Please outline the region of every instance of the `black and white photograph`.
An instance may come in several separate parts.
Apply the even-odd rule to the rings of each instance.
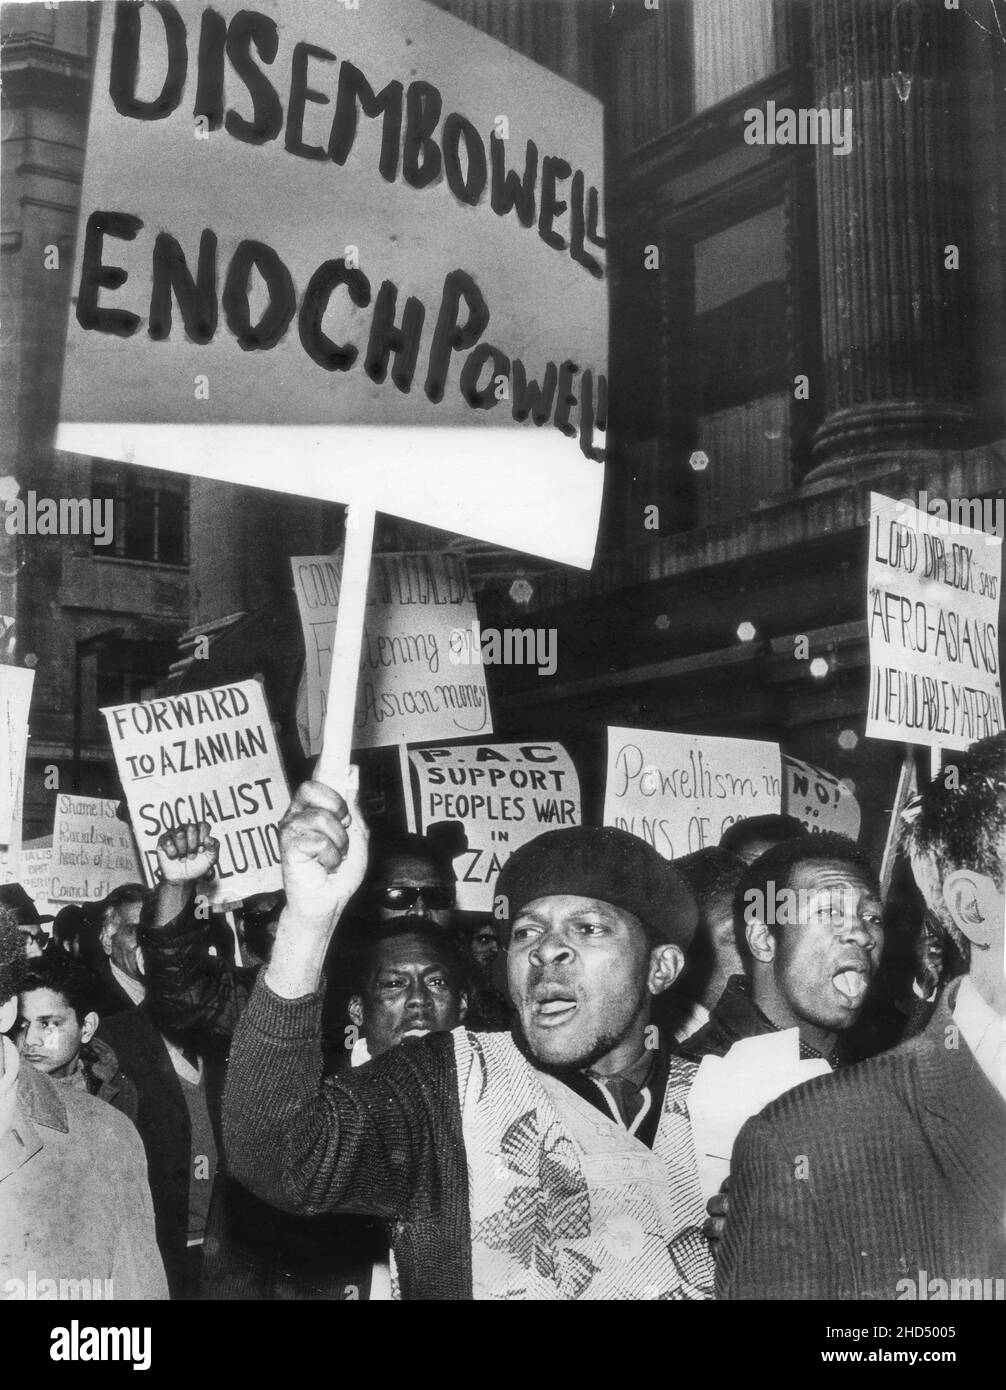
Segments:
[[[187,1374],[202,1315],[176,1305],[444,1301],[729,1303],[694,1326],[711,1364],[745,1366],[744,1327],[783,1339],[794,1364],[980,1365],[1006,1293],[1006,741],[1002,692],[1006,429],[1006,0],[13,0],[0,6],[0,1300],[47,1305],[18,1315],[34,1368],[69,1362]],[[234,1372],[255,1374],[255,1341],[294,1326],[281,1308],[232,1324],[221,1307]],[[351,1310],[299,1309],[309,1336],[375,1337]]]

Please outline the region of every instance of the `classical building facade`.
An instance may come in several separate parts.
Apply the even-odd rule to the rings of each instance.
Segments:
[[[995,131],[1003,129],[1006,49],[991,12],[929,0],[709,0],[651,5],[624,0],[598,16],[594,48],[608,121],[607,202],[612,314],[611,413],[604,548],[590,574],[565,571],[532,578],[532,598],[518,606],[499,584],[483,621],[556,628],[560,655],[558,677],[542,681],[532,669],[509,668],[494,704],[505,732],[560,736],[578,753],[598,810],[606,723],[766,738],[854,783],[872,847],[881,850],[902,749],[863,739],[869,682],[865,584],[869,495],[1002,499],[1006,482],[1006,246],[1006,178]],[[833,111],[828,143],[769,143],[789,112]]]
[[[559,670],[545,680],[532,667],[490,670],[498,735],[562,737],[578,759],[591,810],[598,811],[607,723],[772,739],[855,784],[873,846],[881,842],[901,749],[863,739],[868,684],[865,577],[869,494],[1002,498],[1006,473],[1006,180],[997,133],[1006,127],[1005,49],[989,9],[924,0],[435,0],[437,4],[594,93],[604,104],[611,353],[606,497],[597,562],[589,573],[572,572],[388,521],[380,546],[448,545],[470,552],[484,625],[556,628]],[[67,3],[4,7],[2,318],[7,361],[0,474],[41,495],[115,499],[115,537],[102,548],[89,537],[0,537],[0,610],[6,659],[36,666],[26,833],[43,833],[52,807],[43,769],[88,793],[118,794],[97,708],[168,683],[193,687],[224,676],[264,674],[288,747],[294,743],[291,688],[299,644],[289,593],[288,555],[332,549],[341,535],[341,508],[56,453],[53,449],[98,6]],[[787,112],[828,111],[817,143],[785,143]],[[194,661],[200,634],[211,637],[209,663]]]

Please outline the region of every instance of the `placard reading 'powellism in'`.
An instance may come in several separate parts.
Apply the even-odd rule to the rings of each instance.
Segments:
[[[665,858],[673,859],[718,843],[724,830],[739,819],[779,812],[781,801],[780,751],[775,743],[648,730],[609,727],[604,812],[604,824],[622,828],[652,844]]]

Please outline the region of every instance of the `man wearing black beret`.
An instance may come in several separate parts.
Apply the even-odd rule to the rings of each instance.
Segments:
[[[506,864],[496,886],[495,908],[504,922],[510,988],[520,1021],[519,1044],[541,1069],[553,1070],[581,1094],[651,1146],[667,1081],[667,1056],[650,1024],[650,1002],[670,985],[683,968],[684,952],[696,927],[697,907],[681,876],[645,842],[618,829],[578,827],[547,832],[517,851]]]
[[[699,1299],[711,1297],[712,1271],[687,1107],[695,1066],[662,1048],[649,1019],[650,1004],[677,976],[698,916],[694,900],[673,867],[642,841],[617,829],[568,828],[547,833],[512,854],[496,884],[496,911],[508,942],[508,981],[519,1019],[512,1034],[476,1034],[464,1028],[409,1041],[346,1076],[324,1077],[320,1040],[320,973],[333,928],[366,869],[366,831],[354,794],[347,803],[327,786],[310,782],[299,790],[280,830],[287,901],[270,964],[260,977],[234,1038],[225,1106],[225,1139],[232,1172],[245,1186],[274,1204],[300,1213],[367,1211],[388,1221],[402,1297],[428,1299]]]

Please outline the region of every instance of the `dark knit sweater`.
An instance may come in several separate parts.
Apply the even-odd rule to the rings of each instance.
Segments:
[[[372,1214],[389,1221],[403,1299],[459,1300],[473,1297],[467,1165],[462,1133],[453,1039],[449,1033],[406,1041],[347,1077],[324,1076],[321,1040],[321,999],[316,995],[289,1002],[276,995],[259,979],[234,1033],[224,1104],[225,1153],[231,1173],[256,1195],[285,1210],[310,1215],[331,1212]]]
[[[144,971],[147,988],[146,1006],[159,1030],[166,1036],[202,1052],[214,1052],[218,1043],[228,1044],[240,1015],[246,1003],[259,968],[236,968],[209,954],[207,925],[195,916],[192,902],[171,922],[156,928],[148,924],[155,907],[151,897],[141,917],[139,940],[144,956]]]

